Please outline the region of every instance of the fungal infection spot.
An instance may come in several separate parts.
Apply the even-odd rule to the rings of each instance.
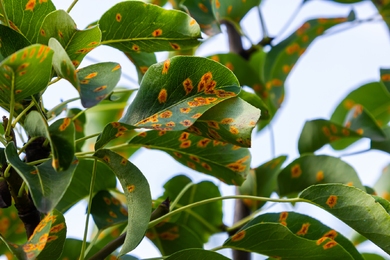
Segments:
[[[127,191],[130,193],[134,192],[135,188],[135,185],[128,185],[127,187]]]
[[[219,8],[220,8],[220,4],[219,0],[216,0],[215,3],[216,7]]]
[[[363,107],[361,105],[357,105],[356,107],[355,105],[355,109],[353,114],[353,118],[357,118],[358,116],[362,114],[363,110]]]
[[[316,178],[317,182],[321,182],[324,178],[324,172],[320,170],[320,172],[319,170],[316,174]]]
[[[117,22],[121,22],[122,18],[122,15],[119,13],[117,13],[115,19],[116,17],[116,20]]]
[[[206,146],[212,141],[209,139],[205,139],[207,138],[203,139],[199,141],[198,140],[197,147],[202,148],[208,147]]]
[[[15,90],[15,94],[19,94],[23,91],[19,89],[17,90]]]
[[[332,133],[336,134],[337,132],[337,127],[335,125],[331,124],[330,127],[330,128],[332,132]]]
[[[163,103],[165,103],[167,99],[167,90],[163,88],[164,89],[161,89],[158,96],[158,100],[160,104]]]
[[[184,132],[180,135],[179,140],[181,142],[182,142],[188,139],[190,135],[189,133],[185,132]]]
[[[338,197],[334,195],[330,195],[327,200],[326,203],[330,208],[334,208],[335,204],[336,205]]]
[[[124,158],[122,158],[120,164],[122,165],[126,165],[128,162],[128,160]]]
[[[323,132],[325,136],[329,137],[331,134],[329,128],[327,126],[323,126],[322,128],[322,132]]]
[[[44,37],[46,37],[46,33],[44,29],[41,29],[40,31],[40,35]]]
[[[190,126],[191,126],[192,122],[189,120],[184,120],[180,122],[181,125],[182,123],[182,125],[187,127]]]
[[[61,224],[58,224],[54,226],[51,227],[50,232],[51,233],[57,233],[64,229],[65,228],[65,224],[63,223],[59,223]]]
[[[300,176],[302,173],[302,171],[299,164],[294,164],[296,165],[292,166],[291,171],[291,176],[292,178],[296,178],[300,177]]]
[[[228,62],[224,65],[232,71],[234,70],[234,67],[232,63],[230,62]]]
[[[113,72],[114,71],[121,69],[121,65],[117,64],[111,71]]]
[[[293,44],[288,46],[286,49],[286,53],[290,55],[297,52],[298,53],[300,49],[300,47],[297,43],[293,43]]]
[[[117,218],[117,216],[113,211],[109,211],[109,215],[113,218]]]
[[[70,124],[71,122],[71,118],[65,118],[64,117],[63,122],[60,126],[59,129],[60,131],[64,131]]]
[[[107,86],[105,85],[98,87],[93,90],[93,92],[96,92],[94,93],[99,92],[107,88]]]
[[[197,113],[192,116],[190,117],[196,119],[197,119],[201,117],[203,115],[201,113]]]
[[[189,26],[192,26],[196,24],[196,20],[192,18],[193,19],[191,19],[189,24],[191,25]]]
[[[357,133],[361,135],[365,132],[364,131],[362,128],[360,128],[356,130]]]
[[[381,80],[384,81],[390,81],[390,74],[385,74],[381,75]]]
[[[202,133],[199,129],[199,128],[196,127],[192,125],[186,129],[188,130],[186,131],[194,133],[198,135],[202,135]]]
[[[180,108],[180,112],[182,113],[186,113],[186,114],[190,112],[191,110],[191,108],[187,107],[185,108]]]
[[[176,50],[180,50],[180,45],[176,43],[170,43],[170,45],[172,48],[172,49]]]
[[[200,3],[199,2],[198,6],[203,12],[207,13],[208,11],[208,9],[204,4]]]
[[[161,119],[162,118],[170,118],[172,116],[172,112],[168,110],[163,112],[160,114]]]
[[[210,139],[214,139],[218,140],[222,138],[221,137],[218,132],[214,130],[209,128],[208,131],[208,135],[212,138]]]
[[[103,197],[103,199],[106,204],[106,205],[110,205],[111,204],[111,200],[109,198],[105,197]]]
[[[63,38],[63,33],[60,31],[58,31],[58,36],[61,38]]]
[[[235,127],[234,126],[230,126],[229,131],[231,133],[235,135],[239,134],[239,130]]]
[[[228,168],[235,172],[242,172],[246,169],[246,165],[243,165],[239,163],[235,162],[233,163],[231,163],[227,165]]]
[[[189,161],[187,161],[187,166],[194,170],[196,170],[196,166],[193,162]]]
[[[327,242],[324,246],[323,244],[323,249],[326,250],[331,248],[337,245],[338,243],[335,241],[331,241]]]
[[[303,223],[301,229],[295,234],[303,236],[306,235],[309,229],[310,223]]]
[[[297,33],[298,36],[300,36],[306,32],[310,27],[310,24],[307,22],[305,23],[298,29],[296,33]]]
[[[191,155],[190,154],[189,158],[194,161],[198,163],[200,163],[200,160],[197,156]]]
[[[288,212],[284,211],[286,212],[281,212],[279,218],[279,222],[286,222],[286,221],[288,217]]]
[[[232,6],[230,6],[232,5],[228,6],[227,10],[227,14],[230,14],[232,10]]]
[[[291,67],[290,66],[286,64],[287,65],[283,65],[282,69],[285,74],[289,73],[291,69]]]
[[[231,241],[236,242],[241,240],[245,237],[246,231],[244,230],[242,230],[231,237]]]
[[[30,174],[34,175],[38,173],[38,170],[36,169],[32,171],[31,170]]]
[[[120,206],[120,211],[122,215],[127,216],[128,216],[128,212],[125,208],[121,207]]]
[[[35,7],[36,3],[36,0],[29,0],[26,5],[25,8],[26,11],[33,11]]]
[[[246,162],[250,157],[249,155],[246,156],[236,161],[237,163],[241,164]]]
[[[109,162],[111,161],[109,156],[105,155],[105,157],[104,155],[102,159],[107,163],[111,163]]]
[[[49,236],[47,239],[47,243],[51,242],[58,239],[58,236],[52,235],[53,236]]]
[[[137,52],[140,51],[140,47],[138,45],[134,44],[133,43],[132,50]]]
[[[170,66],[170,61],[169,59],[165,61],[163,65],[162,74],[167,74]]]
[[[334,230],[331,230],[329,231],[322,236],[325,237],[329,238],[333,240],[337,237],[338,233]]]
[[[187,79],[183,81],[184,90],[185,90],[187,96],[190,92],[191,94],[191,92],[193,89],[194,88],[192,84],[192,80],[189,78],[187,78]]]
[[[148,67],[146,66],[140,66],[139,69],[142,74],[145,74],[148,69]]]
[[[156,29],[156,30],[152,32],[152,36],[155,37],[161,36],[162,34],[162,30],[160,29]]]
[[[215,129],[220,129],[218,122],[212,120],[208,120],[210,121],[207,121],[207,125],[210,127],[214,128]]]
[[[20,71],[25,69],[31,64],[29,63],[24,63],[20,65],[17,69],[17,71]]]
[[[180,148],[185,149],[190,147],[191,145],[191,140],[187,140],[185,141],[180,144]]]
[[[177,152],[173,152],[174,156],[178,158],[182,158],[182,154]]]
[[[352,100],[347,99],[343,102],[343,106],[348,110],[350,110],[355,104],[356,103]]]
[[[175,127],[175,122],[171,121],[169,123],[168,121],[165,125],[168,127]]]

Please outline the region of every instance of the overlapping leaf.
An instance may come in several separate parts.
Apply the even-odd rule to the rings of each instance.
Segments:
[[[296,194],[311,185],[322,183],[344,183],[365,191],[365,189],[360,180],[355,170],[348,164],[338,158],[324,155],[317,156],[308,154],[309,155],[304,155],[295,160],[283,169],[278,176],[279,195],[283,196],[292,194]]]
[[[287,156],[279,156],[252,170],[251,170],[243,184],[239,187],[239,191],[241,195],[246,195],[266,197],[270,197],[272,193],[277,190],[277,177],[280,171],[281,166],[287,158]],[[244,200],[244,203],[253,211],[254,211],[265,204],[265,202],[249,200]]]
[[[146,72],[150,66],[156,63],[157,63],[156,55],[154,53],[150,53],[140,52],[141,53],[133,52],[124,53],[126,54],[126,55],[135,66],[138,74],[138,83],[140,84],[143,77]]]
[[[95,223],[99,230],[123,223],[126,223],[128,219],[128,212],[126,208],[124,208],[120,201],[116,198],[109,192],[107,190],[103,190],[96,193],[92,201],[91,208],[91,213],[93,217]]]
[[[30,45],[29,41],[22,35],[14,30],[4,25],[0,25],[0,52],[3,57],[7,57],[14,53],[15,52]]]
[[[351,242],[342,235],[321,223],[321,222],[308,216],[293,212],[282,212],[280,213],[270,213],[261,215],[252,220],[231,237],[224,243],[224,247],[259,253],[278,258],[321,259],[363,259]],[[252,239],[254,235],[263,238],[260,240]]]
[[[86,118],[85,113],[83,113],[80,115],[78,115],[82,110],[78,108],[72,108],[68,110],[67,111],[67,117],[72,119],[73,121],[75,132],[75,138],[76,140],[81,138],[85,136],[84,132],[85,130]],[[85,141],[75,142],[75,150],[77,151],[81,151],[81,149]],[[74,120],[72,118],[77,115],[79,116]]]
[[[228,184],[241,185],[250,169],[251,156],[248,149],[198,136],[187,132],[182,132],[151,131],[141,133],[130,141],[130,144],[139,145],[154,149],[158,149],[166,152],[179,162],[197,171],[211,175]]]
[[[122,248],[119,255],[123,255],[132,250],[137,246],[142,239],[148,226],[151,213],[151,204],[152,204],[150,191],[148,182],[138,168],[126,159],[115,153],[109,150],[101,149],[94,154],[95,157],[106,163],[115,174],[119,180],[125,193],[128,209],[128,219],[127,234]]]
[[[222,205],[221,201],[217,201],[193,208],[182,212],[179,216],[175,216],[167,221],[185,226],[195,234],[196,240],[193,245],[199,245],[198,242],[204,243],[208,241],[209,237],[213,234],[220,231],[220,227],[223,225],[222,218]],[[183,194],[183,195],[178,202],[176,208],[203,200],[221,196],[219,189],[216,185],[208,181],[204,181],[193,185]],[[191,181],[187,176],[179,175],[174,177],[164,184],[165,192],[160,198],[161,201],[169,197],[172,201],[176,199],[179,194],[185,186],[191,184]],[[157,228],[152,232],[158,232],[158,230],[166,230]],[[177,242],[178,248],[180,245],[180,241]],[[168,250],[165,246],[163,250]],[[189,243],[186,240],[185,243]]]
[[[212,7],[216,17],[219,21],[224,20],[228,20],[233,21],[237,23],[239,23],[249,10],[256,6],[260,4],[261,0],[248,0],[244,1],[240,0],[213,0],[212,2],[213,6]]]
[[[381,204],[376,202],[374,198],[360,189],[340,184],[321,184],[312,186],[304,190],[299,196],[301,198],[324,209],[338,218],[380,247],[387,253],[390,253],[390,214],[385,210]]]
[[[386,89],[390,92],[390,69],[381,68],[380,71],[380,76],[381,82],[385,85]]]
[[[121,120],[121,122],[140,127],[157,129],[158,130],[182,130],[187,128],[193,124],[203,113],[220,102],[229,98],[236,96],[240,91],[239,83],[234,75],[230,70],[218,63],[205,58],[197,57],[190,57],[178,56],[154,65],[149,68],[142,81],[140,89],[127,111],[126,115]]]
[[[195,20],[198,21],[201,29],[204,33],[210,36],[217,34],[221,32],[220,25],[215,16],[212,6],[212,1],[202,0],[196,1],[179,1],[180,3],[173,4],[174,8],[179,9],[186,9]]]
[[[16,102],[37,93],[44,89],[49,81],[51,74],[51,65],[53,52],[49,47],[39,44],[35,44],[20,50],[3,60],[0,64],[0,103],[2,107],[8,107],[12,97]]]
[[[72,176],[75,169],[77,167],[78,161],[75,159],[67,170],[58,173],[52,166],[53,162],[52,160],[47,161],[37,166],[29,165],[20,160],[13,142],[7,145],[5,152],[8,161],[23,179],[29,188],[34,204],[40,212],[50,212],[58,203],[64,194],[71,181]]]
[[[188,130],[195,134],[201,133],[202,136],[215,140],[232,144],[244,147],[251,147],[251,134],[260,116],[260,110],[254,107],[240,98],[239,97],[235,97],[222,102],[206,111]],[[199,129],[196,131],[190,131],[193,129]]]
[[[10,27],[24,35],[31,43],[36,43],[38,35],[39,29],[45,17],[51,12],[55,11],[55,7],[51,0],[42,1],[28,0],[12,1],[14,0],[4,0],[5,11],[6,11],[10,24]]]
[[[230,259],[218,253],[201,249],[187,249],[180,251],[173,254],[164,259],[169,260],[188,260],[205,259],[221,260],[225,260]]]
[[[7,242],[15,244],[23,244],[26,240],[26,234],[23,222],[19,219],[17,209],[14,207],[10,207],[6,208],[0,208],[0,234]],[[9,251],[6,245],[0,242],[0,255],[4,255],[5,253]]]
[[[110,141],[123,136],[131,130],[135,129],[136,128],[130,125],[117,122],[112,122],[108,124],[107,124],[102,132],[97,139],[95,145],[95,150],[101,149],[103,147],[107,145]],[[133,136],[134,135],[138,134],[135,132],[133,132]]]
[[[75,23],[68,13],[63,10],[57,10],[52,12],[46,16],[39,30],[38,41],[39,43],[47,45],[50,38],[55,38],[60,43],[67,53],[74,66],[77,67],[85,56],[88,53],[100,44],[101,36],[100,30],[97,26],[83,30],[78,30]]]
[[[59,259],[79,259],[83,241],[77,239],[67,238],[64,244],[64,248],[61,255]],[[88,259],[93,255],[100,249],[92,245],[90,249],[84,258]],[[89,241],[88,243],[87,241],[86,246],[90,246],[90,245]]]
[[[380,196],[385,199],[390,201],[390,169],[389,165],[383,169],[382,173],[376,182],[374,186],[374,188],[378,196]]]
[[[200,36],[200,29],[195,20],[188,15],[182,12],[174,10],[166,10],[158,6],[137,1],[126,1],[117,4],[103,14],[99,22],[99,26],[102,32],[102,44],[108,45],[118,49],[124,52],[144,52],[171,51],[185,49],[194,47],[198,45]]]

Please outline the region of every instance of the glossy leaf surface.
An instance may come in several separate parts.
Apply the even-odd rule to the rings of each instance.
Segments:
[[[296,194],[311,185],[322,183],[342,183],[353,186],[365,191],[365,189],[360,180],[355,170],[348,164],[338,158],[324,155],[309,155],[304,155],[295,160],[283,169],[278,176],[279,195],[283,196],[291,194]]]
[[[0,51],[1,55],[5,58],[5,57],[9,56],[15,52],[26,47],[30,45],[29,41],[21,34],[14,30],[4,25],[0,25]]]
[[[129,144],[140,145],[150,148],[164,151],[171,155],[175,159],[184,165],[189,167],[197,171],[211,175],[228,184],[240,185],[244,181],[245,177],[249,171],[250,166],[251,156],[248,149],[237,146],[216,141],[185,132],[148,131],[140,134],[131,140]]]
[[[131,104],[121,122],[140,127],[162,130],[182,130],[187,128],[193,124],[203,113],[220,102],[229,98],[236,96],[240,91],[239,83],[234,75],[230,70],[218,63],[205,58],[197,57],[189,57],[179,56],[151,66],[148,70],[144,77],[139,90],[135,99]]]
[[[219,23],[216,18],[212,6],[212,1],[203,0],[195,1],[188,0],[186,1],[173,1],[180,3],[172,4],[175,9],[186,9],[194,19],[200,23],[199,25],[202,31],[206,34],[210,36],[220,33],[221,31]]]
[[[390,238],[390,215],[372,196],[357,188],[346,186],[342,184],[323,184],[309,187],[302,192],[299,196],[301,198],[310,201],[310,203],[317,205],[335,216],[364,236],[388,253],[390,252],[390,248],[389,244]]]
[[[151,204],[152,204],[150,191],[148,182],[139,169],[126,159],[119,155],[109,150],[103,150],[103,149],[96,152],[93,156],[106,163],[115,174],[119,180],[126,196],[128,211],[128,222],[126,238],[119,255],[123,255],[132,250],[137,246],[142,239],[148,226],[151,213]]]
[[[47,161],[37,166],[29,165],[20,160],[13,142],[7,145],[5,152],[7,159],[9,162],[23,179],[26,183],[31,193],[31,195],[35,205],[39,211],[46,213],[51,211],[57,204],[64,194],[71,181],[72,176],[75,169],[77,167],[78,161],[75,159],[66,171],[58,172],[52,167],[52,160]]]
[[[144,52],[171,51],[185,49],[194,47],[198,45],[198,40],[200,37],[200,29],[196,21],[186,14],[182,12],[174,10],[166,10],[158,6],[137,1],[126,1],[117,4],[103,14],[99,22],[99,26],[102,32],[102,44],[108,45],[118,49],[124,52]]]
[[[213,5],[213,10],[217,19],[220,20],[228,20],[233,21],[237,23],[245,16],[248,11],[254,7],[259,5],[261,1],[262,0],[248,0],[244,1],[238,0],[214,0],[212,1]]]
[[[228,258],[215,252],[205,250],[201,249],[185,249],[187,250],[183,250],[171,255],[164,259],[171,260],[190,260],[205,259],[222,260],[226,260],[230,258]]]

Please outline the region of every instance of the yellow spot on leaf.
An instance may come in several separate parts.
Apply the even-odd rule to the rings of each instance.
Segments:
[[[157,37],[162,35],[162,30],[161,29],[157,29],[153,31],[152,34],[153,37]]]
[[[324,178],[324,172],[322,171],[318,171],[316,174],[316,178],[317,182],[319,182],[323,180]]]
[[[135,190],[135,185],[129,185],[127,186],[127,190],[130,194],[131,193]]]
[[[199,141],[198,141],[197,145],[199,148],[203,148],[207,147],[207,145],[212,141],[209,139],[203,139]]]
[[[198,6],[203,12],[207,13],[208,11],[208,9],[204,4],[200,3],[199,2]]]
[[[330,195],[332,196],[329,196],[326,202],[327,205],[331,208],[332,208],[336,205],[338,197],[334,195]]]
[[[111,160],[109,156],[105,155],[106,156],[102,156],[104,157],[102,158],[105,162],[110,163]]]
[[[34,175],[38,173],[38,170],[36,169],[32,171],[29,173]]]
[[[189,78],[187,78],[187,79],[183,81],[184,90],[185,90],[187,96],[190,92],[191,94],[191,92],[193,89],[194,88],[192,84],[192,80]]]
[[[121,22],[122,18],[122,15],[119,13],[117,13],[115,19],[116,17],[116,20],[117,22]]]
[[[58,239],[58,236],[52,235],[53,236],[49,236],[47,239],[47,243],[51,242]]]
[[[327,242],[324,246],[323,244],[323,249],[326,250],[331,248],[337,245],[338,243],[335,241],[331,241]]]
[[[165,103],[167,99],[167,90],[163,88],[164,89],[161,89],[158,96],[158,100],[160,104],[163,103]]]
[[[203,168],[209,171],[212,171],[212,169],[210,165],[204,162],[202,162],[201,165]]]
[[[241,240],[245,237],[246,231],[244,230],[241,231],[232,236],[231,239],[234,242],[236,242]]]
[[[227,14],[230,14],[232,10],[232,6],[230,6],[232,5],[228,6],[227,10]]]
[[[170,45],[172,48],[172,49],[176,50],[180,50],[180,45],[176,43],[170,43]]]
[[[173,152],[174,156],[178,158],[182,158],[182,154],[177,152]]]
[[[190,21],[190,26],[192,26],[196,24],[196,20],[192,18]]]
[[[126,165],[128,162],[129,161],[124,158],[122,158],[120,164],[122,165]]]
[[[80,62],[76,60],[73,60],[72,63],[75,67],[79,66]]]
[[[122,66],[118,64],[110,71],[115,71],[120,69],[121,67]]]
[[[82,79],[84,80],[80,80],[80,84],[86,85],[84,84],[89,84],[90,81],[87,79]]]
[[[172,116],[172,112],[168,110],[163,112],[160,114],[161,119],[162,118],[170,118]]]
[[[65,228],[65,224],[63,223],[59,223],[61,224],[58,224],[54,226],[51,227],[50,232],[51,233],[57,233]]]
[[[295,234],[303,236],[306,235],[309,229],[310,223],[303,223],[301,229]]]
[[[187,107],[185,108],[180,108],[180,112],[182,113],[186,113],[186,114],[190,112],[191,110],[192,109]]]
[[[329,231],[322,236],[325,237],[329,238],[333,240],[337,237],[338,233],[334,230],[331,230]]]
[[[93,92],[99,92],[107,88],[107,86],[105,85],[103,86],[101,86],[94,89]]]
[[[203,115],[201,113],[197,113],[192,116],[190,117],[196,119],[201,117]]]
[[[25,8],[26,11],[33,11],[35,7],[36,3],[36,0],[29,0],[26,5]]]
[[[196,170],[196,166],[193,162],[189,161],[187,161],[187,166],[194,170]]]
[[[298,36],[300,36],[306,32],[308,28],[309,29],[310,28],[310,24],[306,22],[307,23],[305,23],[298,29],[296,33],[297,33]]]
[[[233,162],[235,163],[231,163],[226,166],[233,171],[238,172],[242,172],[246,169],[246,165],[242,165],[241,163]]]
[[[220,129],[218,122],[212,120],[208,120],[210,121],[207,121],[207,125],[210,127],[214,128],[215,129]]]
[[[290,45],[286,48],[286,53],[290,55],[294,53],[299,53],[300,47],[297,43],[294,43]]]
[[[140,51],[140,47],[138,45],[134,44],[133,43],[132,50],[137,52]]]
[[[282,69],[285,74],[289,73],[291,69],[291,67],[290,66],[286,64],[287,65],[283,65]]]
[[[190,126],[191,126],[192,122],[189,120],[184,120],[180,122],[181,125],[182,123],[182,125],[187,127]]]
[[[322,129],[323,132],[325,136],[329,137],[330,135],[330,131],[328,127],[327,126],[323,126]]]
[[[230,126],[229,132],[235,135],[238,134],[239,134],[239,130],[235,127],[234,126]]]
[[[296,178],[300,177],[300,176],[302,173],[302,171],[299,164],[294,164],[296,165],[292,166],[291,171],[291,176],[292,178]]]
[[[23,91],[19,89],[17,90],[15,90],[15,94],[19,94]]]
[[[200,160],[197,156],[191,155],[190,154],[189,158],[194,161],[198,163],[200,163]]]
[[[381,75],[381,80],[384,81],[390,81],[390,74],[385,74]]]
[[[185,141],[180,144],[180,148],[185,149],[190,147],[191,145],[191,140],[187,140]]]
[[[364,131],[362,128],[360,128],[356,130],[357,133],[361,135],[365,132]]]
[[[163,65],[162,74],[167,74],[170,66],[170,61],[169,59],[165,61]]]
[[[355,104],[356,103],[352,100],[346,99],[343,103],[344,107],[348,110],[350,110]]]
[[[113,211],[109,211],[109,215],[114,218],[117,218],[117,216]]]
[[[110,205],[111,204],[111,200],[109,198],[105,197],[103,197],[103,199],[106,204],[106,205]]]
[[[180,142],[187,140],[189,138],[190,134],[186,132],[184,132],[180,135],[179,140],[180,141],[182,141]]]
[[[234,67],[232,63],[230,62],[228,62],[224,65],[232,71],[234,70]]]
[[[168,127],[175,127],[175,122],[171,121],[169,123],[168,121],[165,125]]]
[[[72,122],[71,118],[65,118],[64,117],[63,122],[60,126],[59,129],[60,131],[64,131],[71,123]]]

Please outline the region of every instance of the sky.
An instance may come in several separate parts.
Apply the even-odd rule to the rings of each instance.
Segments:
[[[288,155],[287,164],[299,156],[297,146],[299,136],[305,121],[320,118],[329,119],[334,109],[349,92],[366,83],[379,80],[379,68],[390,68],[390,33],[383,21],[364,23],[339,33],[337,28],[314,41],[293,69],[286,82],[286,98],[272,124],[276,156]],[[335,4],[330,1],[311,0],[303,7],[292,22],[290,18],[300,4],[301,0],[263,0],[261,10],[270,36],[277,36],[276,42],[289,35],[305,21],[315,17],[347,16],[352,6]],[[194,182],[209,180],[217,184],[224,195],[234,194],[234,188],[221,183],[210,177],[193,171],[183,166],[166,154],[159,151],[142,149],[130,159],[144,174],[149,181],[153,199],[163,194],[162,185],[176,174],[183,173],[191,177]],[[364,185],[372,186],[385,166],[390,162],[389,155],[378,151],[372,151],[367,153],[341,158],[355,168]],[[88,0],[80,0],[74,8],[71,14],[79,28],[83,28],[100,17],[109,7],[120,1]],[[353,232],[342,223],[325,212],[312,206],[298,204],[294,207],[285,204],[271,207],[268,211],[277,212],[284,210],[295,210],[315,217],[349,237]],[[256,167],[273,158],[271,150],[272,139],[268,128],[259,133],[254,132],[251,151],[252,155],[252,167]],[[113,61],[121,63],[123,72],[136,80],[135,70],[131,63],[118,51],[109,47],[101,46],[87,55],[97,61]],[[46,108],[54,107],[61,99],[65,100],[77,96],[77,93],[70,84],[62,80],[49,88],[44,97]],[[84,224],[86,203],[80,203],[66,214],[69,236],[81,238],[81,228]],[[196,54],[202,56],[228,52],[226,33],[214,37],[200,47]],[[252,10],[242,22],[243,29],[254,43],[262,38],[257,10]],[[366,19],[376,15],[377,11],[370,1],[364,1],[353,6],[357,19]],[[336,152],[326,145],[316,153],[337,156],[369,148],[368,140],[363,140],[341,152]],[[146,239],[132,254],[143,258],[159,256],[159,252]],[[225,215],[223,220],[228,225],[232,223],[233,201],[224,202]],[[212,237],[206,248],[211,248],[221,244],[226,238],[225,234]],[[67,9],[72,0],[54,0],[57,9]],[[381,253],[381,250],[365,242],[359,250]],[[138,87],[131,81],[123,78],[118,85],[133,88]],[[159,53],[158,58],[160,62],[166,58],[166,53]],[[91,59],[87,59],[81,65],[81,67],[91,64]],[[225,250],[221,252],[229,256],[230,252]],[[154,164],[150,165],[150,158],[154,160]],[[254,259],[263,259],[261,256]]]

